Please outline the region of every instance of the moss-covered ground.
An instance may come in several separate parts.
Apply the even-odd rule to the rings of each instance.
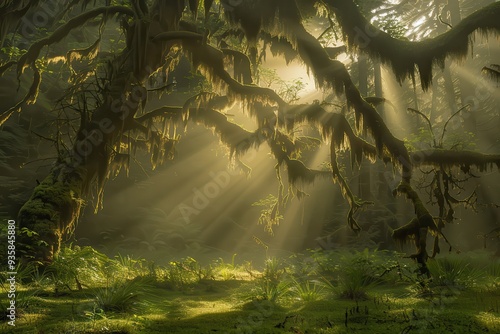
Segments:
[[[0,327],[2,333],[210,333],[500,333],[500,263],[486,254],[443,257],[428,263],[434,278],[428,280],[414,274],[415,264],[398,254],[377,251],[351,252],[312,252],[283,259],[270,258],[258,269],[248,263],[237,264],[236,260],[225,262],[220,259],[202,265],[192,258],[185,258],[162,266],[129,257],[110,259],[88,248],[65,249],[53,265],[43,269],[18,271],[17,311],[15,327],[9,325],[5,315]],[[4,290],[0,299],[2,310],[6,308],[8,300]],[[7,289],[6,281],[2,280],[2,288]]]

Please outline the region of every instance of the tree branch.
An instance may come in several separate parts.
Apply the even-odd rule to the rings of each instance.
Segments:
[[[455,151],[439,149],[433,150],[426,150],[411,152],[410,155],[413,166],[446,166],[450,167],[455,166],[459,167],[462,166],[468,167],[475,166],[481,171],[487,170],[488,167],[495,165],[500,169],[500,154],[483,154],[471,151]]]
[[[65,24],[56,29],[51,35],[32,44],[28,50],[19,60],[17,66],[17,73],[19,78],[26,67],[37,59],[43,47],[56,43],[60,41],[69,34],[72,30],[77,28],[84,24],[88,21],[100,15],[112,15],[120,13],[130,16],[134,16],[134,12],[129,8],[122,6],[112,6],[108,7],[103,7],[94,9],[79,15],[76,17],[71,19]]]
[[[418,69],[423,90],[427,90],[432,82],[432,70],[433,64],[437,64],[443,69],[446,57],[455,57],[462,58],[467,55],[470,41],[469,36],[474,32],[478,30],[484,33],[491,32],[500,32],[500,2],[495,2],[473,13],[446,32],[434,38],[418,42],[403,41],[392,37],[387,33],[372,25],[362,14],[353,0],[344,0],[340,1],[330,0],[324,0],[331,10],[335,13],[343,31],[347,43],[351,48],[355,48],[367,53],[391,65],[397,79],[401,82],[408,77],[414,77],[416,67]]]

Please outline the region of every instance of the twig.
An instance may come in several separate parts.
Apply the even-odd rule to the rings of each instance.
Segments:
[[[427,121],[429,129],[430,129],[432,135],[434,146],[434,147],[438,146],[436,144],[435,136],[433,130],[432,125],[428,117],[424,114],[418,110],[413,108],[407,108],[407,110],[417,114],[421,116]]]
[[[471,105],[467,104],[461,108],[457,111],[451,116],[450,117],[446,122],[443,128],[443,131],[440,140],[440,147],[441,147],[443,143],[443,139],[446,131],[446,128],[448,124],[451,120],[454,117],[459,113],[466,108],[470,106]]]

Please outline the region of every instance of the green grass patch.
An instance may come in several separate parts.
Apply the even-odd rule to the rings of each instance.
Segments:
[[[64,268],[64,261],[58,261],[56,270],[48,271],[52,275],[42,275],[43,271],[32,268],[24,276],[18,287],[18,312],[15,327],[9,326],[4,313],[0,333],[126,333],[135,334],[168,333],[422,333],[471,333],[500,332],[500,289],[497,276],[498,264],[495,260],[479,261],[476,257],[465,254],[459,258],[444,256],[429,263],[434,278],[428,281],[421,279],[415,272],[415,264],[396,253],[370,251],[358,252],[312,252],[287,258],[272,258],[265,260],[261,268],[254,268],[248,263],[225,262],[216,256],[212,262],[202,264],[192,258],[173,261],[164,266],[157,266],[141,259],[96,257],[94,252],[88,249],[83,252],[78,248],[66,252],[69,268]],[[1,309],[6,309],[7,295],[3,292],[0,298]],[[2,289],[6,289],[5,276],[0,281]],[[74,279],[76,273],[80,287]]]

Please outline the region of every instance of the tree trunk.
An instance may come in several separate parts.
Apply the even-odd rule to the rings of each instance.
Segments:
[[[393,201],[394,199],[392,195],[391,196],[392,190],[389,186],[385,176],[386,166],[382,162],[378,161],[373,165],[377,175],[377,185],[376,185],[378,201],[382,202]],[[374,81],[375,97],[384,97],[383,91],[382,74],[382,70],[380,61],[377,60],[373,61],[374,71]],[[385,104],[380,104],[377,109],[380,115],[384,121],[387,121],[385,115]]]
[[[363,160],[359,169],[358,185],[359,191],[359,196],[364,199],[371,199],[371,167],[369,161]],[[369,66],[368,57],[364,55],[360,55],[358,58],[358,70],[359,90],[362,96],[364,97],[368,96],[368,74]]]
[[[20,228],[19,245],[24,257],[49,263],[59,249],[64,238],[74,230],[86,197],[91,190],[92,184],[97,183],[97,206],[101,205],[103,188],[113,156],[120,150],[119,144],[125,131],[136,128],[134,117],[137,111],[146,101],[147,93],[142,85],[150,73],[162,65],[163,49],[152,42],[150,29],[137,28],[137,24],[144,25],[144,21],[137,21],[129,28],[127,41],[147,42],[147,53],[137,54],[138,44],[131,44],[112,62],[108,64],[107,72],[109,81],[101,96],[103,104],[93,111],[81,110],[81,124],[71,151],[58,158],[47,177],[35,188],[31,198],[22,206],[18,217]],[[141,30],[143,35],[139,36]]]

